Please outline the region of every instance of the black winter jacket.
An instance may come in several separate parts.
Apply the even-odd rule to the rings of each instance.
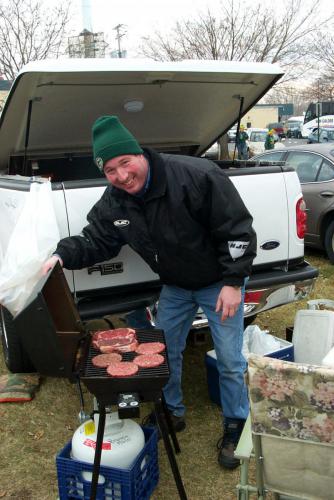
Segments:
[[[252,226],[252,218],[233,184],[223,171],[212,162],[202,158],[164,154],[148,149],[144,151],[149,160],[151,175],[150,186],[143,198],[138,198],[110,185],[86,217],[89,223],[83,230],[82,235],[66,238],[59,242],[56,252],[62,259],[65,267],[69,269],[78,269],[108,260],[118,254],[122,246],[127,244],[143,258],[154,272],[158,273],[162,283],[175,285],[187,289],[198,289],[221,280],[227,285],[242,285],[245,277],[250,275],[252,262],[256,254],[256,236]]]

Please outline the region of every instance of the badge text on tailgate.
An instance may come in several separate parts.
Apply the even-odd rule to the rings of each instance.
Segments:
[[[123,266],[123,262],[113,262],[115,263],[98,264],[87,268],[87,271],[89,275],[93,273],[94,272],[100,272],[101,275],[116,274],[121,273],[124,271]]]

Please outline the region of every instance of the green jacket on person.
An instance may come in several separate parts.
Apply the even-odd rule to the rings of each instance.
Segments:
[[[267,134],[264,147],[265,147],[265,150],[269,150],[274,149],[274,147],[275,141],[273,136],[269,134]]]

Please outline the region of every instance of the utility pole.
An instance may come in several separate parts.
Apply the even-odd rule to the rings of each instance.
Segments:
[[[322,105],[320,101],[320,80],[319,78],[317,83],[318,85],[318,92],[317,90],[318,97],[318,101],[316,104],[317,123],[317,132],[318,144],[320,141],[320,117],[322,114]]]
[[[118,57],[121,58],[122,58],[121,45],[120,40],[121,42],[121,39],[126,33],[127,32],[121,33],[121,29],[127,25],[121,24],[119,24],[112,29],[116,30],[117,34],[115,38],[118,42]]]

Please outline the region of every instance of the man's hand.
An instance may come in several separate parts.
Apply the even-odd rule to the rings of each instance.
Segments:
[[[53,255],[43,264],[42,269],[42,274],[45,275],[54,267],[58,260],[60,263],[62,267],[63,265],[62,259],[59,256]]]
[[[241,302],[241,288],[236,288],[232,286],[224,286],[221,290],[217,300],[216,307],[216,312],[222,311],[222,315],[221,319],[223,321],[229,317],[233,317],[235,314]]]

